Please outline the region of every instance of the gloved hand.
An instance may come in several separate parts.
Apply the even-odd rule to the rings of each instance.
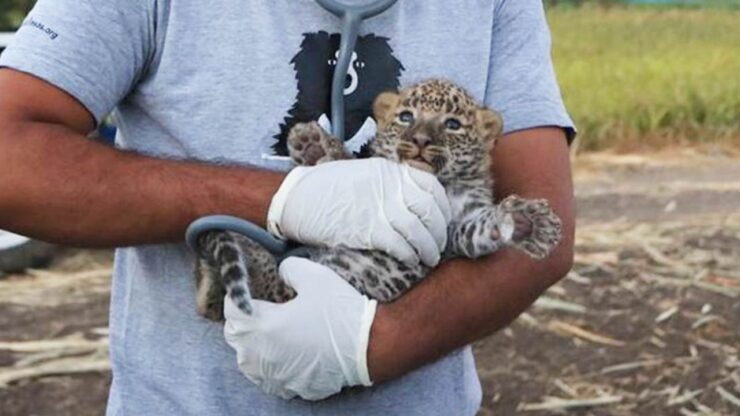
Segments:
[[[267,393],[287,399],[298,396],[308,400],[319,400],[339,392],[344,386],[371,385],[366,361],[370,330],[375,314],[377,302],[359,293],[329,268],[302,258],[288,258],[281,263],[279,273],[297,292],[297,297],[283,305],[257,300],[253,301],[254,313],[246,316],[226,295],[224,332],[227,343],[236,350],[238,365],[243,374]]]
[[[444,189],[434,176],[426,172],[384,159],[371,158],[358,160],[346,160],[326,163],[311,167],[296,167],[290,172],[273,198],[268,215],[268,229],[275,235],[310,245],[333,246],[341,244],[354,249],[374,249],[383,251],[408,264],[418,264],[419,260],[429,266],[436,266],[446,245],[448,223],[450,219],[450,206]]]

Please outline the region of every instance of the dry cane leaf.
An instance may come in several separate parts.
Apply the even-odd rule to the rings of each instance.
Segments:
[[[575,408],[605,405],[618,403],[623,400],[623,396],[605,396],[603,397],[584,399],[575,399],[569,400],[557,398],[553,398],[543,403],[537,403],[531,404],[523,403],[517,408],[522,411],[532,411],[549,410]]]
[[[45,362],[36,366],[0,371],[0,388],[4,387],[14,382],[26,379],[57,375],[63,375],[92,372],[101,372],[110,370],[110,364],[107,358],[102,358],[84,359],[74,358]]]
[[[613,346],[623,346],[627,344],[622,341],[603,335],[586,330],[577,326],[560,321],[554,320],[547,326],[552,330],[563,334],[571,335],[596,343]]]

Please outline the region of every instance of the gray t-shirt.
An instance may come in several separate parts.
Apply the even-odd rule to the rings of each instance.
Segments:
[[[40,0],[0,59],[0,65],[34,74],[75,96],[99,121],[113,109],[119,128],[116,146],[153,155],[255,165],[270,169],[286,169],[284,139],[287,129],[297,121],[320,120],[327,124],[329,83],[338,44],[339,21],[311,0],[264,0],[207,2],[158,0]],[[470,347],[465,348],[394,381],[361,391],[352,390],[321,402],[287,401],[263,394],[238,372],[234,352],[224,342],[221,327],[196,315],[192,257],[182,244],[123,248],[117,251],[110,315],[111,356],[114,374],[108,407],[108,415],[359,415],[474,415],[480,404],[481,392]],[[477,99],[502,112],[507,132],[539,126],[560,126],[572,133],[572,123],[564,108],[550,60],[550,38],[540,0],[402,0],[385,13],[364,23],[346,86],[347,132],[358,151],[375,130],[370,113],[371,100],[381,91],[432,77],[445,77],[467,88]]]

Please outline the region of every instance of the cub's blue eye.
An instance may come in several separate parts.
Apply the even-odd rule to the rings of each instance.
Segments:
[[[444,124],[446,128],[452,131],[454,131],[458,130],[462,127],[462,123],[457,119],[453,118],[446,119]]]
[[[401,122],[406,123],[412,123],[414,120],[414,114],[409,111],[404,111],[399,114],[398,118]]]

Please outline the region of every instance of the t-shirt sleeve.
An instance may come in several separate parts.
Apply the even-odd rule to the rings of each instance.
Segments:
[[[563,128],[566,132],[569,142],[575,137],[575,127],[564,105],[553,67],[551,55],[551,39],[542,0],[499,0],[494,11],[494,22],[489,73],[485,104],[501,113],[504,121],[504,134],[530,128],[546,126],[557,126]]]
[[[81,102],[99,122],[130,92],[146,68],[153,48],[153,1],[135,0],[39,0],[22,24],[8,47],[0,57],[0,66],[14,69],[39,77],[65,91]]]

